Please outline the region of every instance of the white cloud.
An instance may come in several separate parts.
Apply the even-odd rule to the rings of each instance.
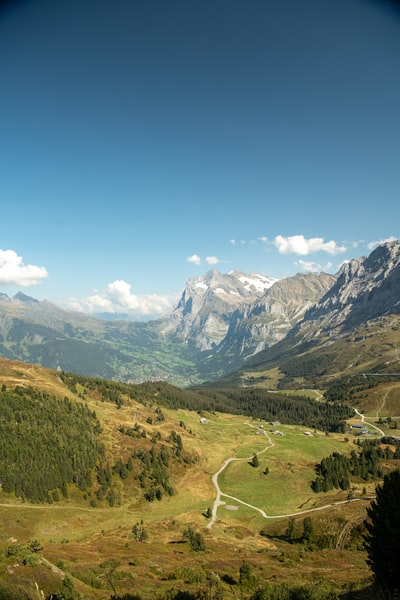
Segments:
[[[279,235],[274,238],[274,244],[280,254],[288,254],[292,253],[305,256],[311,253],[322,251],[332,255],[336,255],[347,250],[344,246],[338,246],[335,241],[324,242],[323,238],[313,238],[307,239],[302,235],[295,235],[286,237]]]
[[[203,262],[203,259],[199,256],[196,254],[194,254],[186,258],[187,262],[200,266]],[[215,265],[219,263],[221,261],[215,256],[206,256],[204,260],[208,265]]]
[[[94,295],[81,299],[71,298],[68,303],[68,306],[72,309],[81,312],[89,313],[104,312],[113,313],[118,312],[114,306],[111,300],[99,294],[94,294]]]
[[[128,313],[130,316],[138,318],[157,318],[173,309],[179,299],[179,294],[167,296],[135,294],[131,292],[131,285],[123,280],[117,280],[108,284],[106,290],[103,294],[97,293],[93,295],[79,300],[74,298],[70,299],[69,306],[75,310],[93,314],[101,312],[114,313]]]
[[[264,236],[262,236],[258,238],[259,241],[265,244],[268,243],[268,237]]]
[[[25,287],[39,284],[42,280],[48,276],[46,268],[33,265],[24,265],[22,257],[18,256],[14,250],[0,250],[0,283],[5,284],[11,284],[23,286]]]
[[[206,264],[213,265],[218,264],[220,261],[217,257],[213,256],[208,256],[210,257],[206,257],[205,260],[208,263]]]
[[[314,272],[318,273],[323,271],[324,272],[329,272],[332,267],[333,266],[331,262],[327,263],[323,266],[320,264],[312,261],[308,261],[300,260],[295,263],[296,264],[301,267],[304,271],[309,272]]]
[[[300,260],[295,263],[299,266],[305,271],[308,272],[319,272],[322,268],[320,264],[310,261],[306,261]]]
[[[237,241],[234,239],[232,239],[231,238],[230,243],[235,246],[236,244],[237,246]]]
[[[380,245],[387,242],[396,241],[397,238],[392,236],[389,237],[385,239],[381,239],[380,241],[373,241],[367,244],[368,249],[371,251]]]
[[[194,254],[186,258],[187,262],[197,265],[200,265],[201,263],[201,258],[196,254]]]

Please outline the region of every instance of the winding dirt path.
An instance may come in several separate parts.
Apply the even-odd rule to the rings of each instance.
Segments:
[[[222,492],[217,479],[230,463],[236,461],[247,461],[251,460],[252,456],[244,458],[230,458],[225,461],[219,469],[212,477],[212,482],[216,490],[216,498],[213,505],[211,518],[206,528],[211,529],[217,520],[217,513],[220,506],[226,505],[225,501],[221,499],[222,497],[230,499],[238,503],[248,507],[260,513],[266,519],[270,519],[287,518],[323,510],[336,506],[346,504],[349,502],[360,501],[361,499],[356,498],[349,500],[348,499],[327,504],[327,505],[312,508],[297,512],[275,515],[268,515],[265,511],[238,498]],[[376,426],[366,421],[364,416],[355,409],[353,410],[360,416],[361,420],[378,431],[380,435],[384,436],[384,432]],[[264,430],[263,435],[268,439],[269,443],[262,451],[257,453],[258,455],[275,446],[268,434]],[[254,426],[246,422],[245,425]]]
[[[220,488],[218,481],[219,476],[231,462],[238,461],[247,461],[251,460],[252,456],[248,457],[242,458],[230,458],[225,461],[217,472],[212,477],[212,482],[216,490],[216,498],[213,505],[211,519],[207,526],[210,530],[217,520],[217,515],[218,507],[226,504],[226,502],[220,499],[222,496],[233,500],[239,503],[249,507],[261,513],[266,519],[268,517],[265,512],[261,509],[232,496],[223,493]],[[263,434],[268,440],[269,444],[259,452],[256,454],[260,454],[275,446],[270,437],[265,431]],[[243,424],[255,427],[248,423]]]
[[[362,422],[367,424],[370,427],[374,429],[383,437],[385,436],[385,434],[382,429],[373,424],[368,421],[365,420],[365,416],[361,413],[355,408],[354,409],[354,410],[359,417],[360,417]]]

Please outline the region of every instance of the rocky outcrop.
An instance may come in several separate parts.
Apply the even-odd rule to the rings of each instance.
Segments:
[[[337,281],[316,306],[307,311],[304,320],[308,325],[314,323],[314,337],[321,331],[335,331],[347,332],[358,325],[381,316],[400,313],[400,240],[379,245],[369,256],[353,260],[343,265],[338,274]]]

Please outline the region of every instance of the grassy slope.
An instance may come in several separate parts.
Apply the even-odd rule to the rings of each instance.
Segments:
[[[308,554],[298,545],[292,546],[276,538],[284,533],[288,521],[285,517],[268,520],[252,509],[238,504],[237,511],[219,507],[217,524],[209,531],[203,512],[214,503],[215,492],[210,478],[227,458],[247,459],[270,444],[265,436],[256,434],[258,422],[245,423],[245,418],[228,415],[207,415],[208,424],[202,425],[196,412],[163,410],[167,420],[156,426],[146,425],[146,419],[156,405],[143,407],[130,401],[119,410],[112,404],[102,402],[87,392],[85,400],[95,411],[103,427],[102,440],[111,459],[131,452],[134,441],[118,432],[119,425],[131,426],[134,412],[138,409],[138,422],[150,432],[159,430],[164,440],[173,429],[182,436],[184,448],[199,454],[197,464],[175,467],[172,483],[177,492],[174,496],[150,504],[143,500],[135,487],[127,485],[122,491],[122,506],[92,508],[71,492],[70,500],[46,506],[24,504],[0,493],[0,548],[15,544],[25,544],[37,538],[43,546],[42,556],[63,568],[61,572],[53,572],[43,566],[11,566],[16,563],[13,557],[2,557],[0,582],[13,585],[20,581],[32,588],[34,580],[47,593],[54,590],[64,572],[73,574],[76,587],[90,598],[109,598],[113,584],[119,593],[135,590],[145,598],[154,598],[155,592],[165,589],[197,589],[198,585],[187,583],[195,572],[203,579],[209,569],[238,582],[239,569],[244,559],[251,563],[257,576],[266,580],[326,581],[341,589],[354,584],[360,587],[370,576],[363,551],[328,550]],[[345,492],[314,495],[309,488],[314,464],[333,450],[348,451],[352,446],[342,436],[327,436],[317,433],[310,437],[303,435],[304,428],[280,426],[286,437],[270,436],[274,446],[259,455],[260,465],[256,470],[245,460],[231,463],[219,478],[222,491],[261,508],[271,515],[278,515],[293,511],[299,514],[296,521],[300,530],[303,510],[345,499]],[[0,385],[32,385],[61,396],[74,397],[60,381],[56,372],[37,367],[0,360]],[[365,516],[365,501],[333,506],[312,514],[317,528],[337,531],[346,521],[359,520]],[[398,404],[392,398],[397,387],[394,383],[387,391],[385,404],[376,390],[368,399],[368,413],[372,415],[391,410],[391,416],[399,416]],[[207,548],[206,553],[193,553],[182,541],[182,530],[189,524],[204,534]],[[149,537],[146,543],[135,542],[131,532],[133,525],[142,518]],[[98,590],[82,583],[82,579],[95,581],[103,587]],[[111,558],[119,562],[112,575]],[[262,529],[275,539],[258,535]],[[270,474],[263,475],[264,466],[269,466]],[[234,501],[222,497],[230,507]],[[179,426],[183,420],[186,430]],[[3,569],[8,565],[11,573]]]
[[[298,345],[299,339],[286,338],[269,349],[259,353],[247,361],[246,367],[211,385],[221,385],[222,380],[231,383],[249,383],[274,390],[283,379],[286,368],[292,369],[293,365],[300,364],[303,372],[301,376],[290,378],[295,387],[323,387],[327,377],[339,377],[346,374],[361,374],[384,368],[386,372],[400,372],[399,348],[400,320],[398,315],[389,315],[370,321],[366,324],[353,329],[350,333],[340,333],[324,338],[322,331],[316,343]],[[326,364],[322,373],[314,373],[314,365]]]

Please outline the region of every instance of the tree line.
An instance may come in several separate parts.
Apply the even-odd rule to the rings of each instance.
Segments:
[[[318,402],[309,397],[301,395],[278,393],[256,388],[233,388],[231,389],[217,389],[197,390],[202,396],[204,393],[205,410],[224,412],[272,421],[278,420],[286,424],[297,424],[318,429],[329,432],[345,432],[345,420],[349,418],[355,413],[352,408],[342,404],[324,403]]]
[[[278,420],[287,424],[299,424],[330,432],[345,432],[345,420],[354,415],[354,410],[338,402],[321,403],[303,395],[274,392],[257,388],[222,388],[202,386],[184,390],[164,382],[148,382],[140,384],[121,383],[62,372],[61,379],[76,394],[80,386],[97,392],[102,400],[114,402],[118,407],[127,399],[134,400],[145,405],[154,403],[155,396],[158,404],[173,409],[184,409],[197,411],[230,413],[267,420]]]
[[[353,400],[355,394],[378,386],[393,380],[389,375],[386,376],[383,374],[387,368],[387,365],[380,365],[375,370],[368,374],[352,375],[345,375],[341,377],[330,380],[327,384],[327,388],[324,394],[325,399],[330,402],[342,402],[348,400]],[[374,373],[383,373],[378,377],[374,376]]]

